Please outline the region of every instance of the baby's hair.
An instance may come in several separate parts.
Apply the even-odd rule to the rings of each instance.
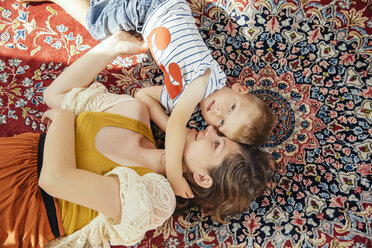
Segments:
[[[191,171],[183,174],[194,192],[195,197],[188,200],[181,198],[177,198],[178,202],[178,207],[184,207],[188,204],[194,206],[203,208],[211,212],[212,218],[220,222],[225,222],[227,218],[237,214],[240,214],[247,210],[254,199],[262,194],[268,183],[272,178],[276,169],[276,162],[271,158],[270,154],[250,145],[242,144],[242,150],[241,151],[226,157],[220,166],[210,169],[209,173],[213,181],[213,185],[209,188],[200,187],[194,180]]]
[[[276,124],[277,119],[272,110],[264,101],[259,98],[252,95],[247,97],[253,97],[254,100],[258,109],[258,113],[255,117],[250,116],[249,122],[239,128],[230,138],[235,141],[246,144],[253,145],[260,145],[264,144],[270,135]]]

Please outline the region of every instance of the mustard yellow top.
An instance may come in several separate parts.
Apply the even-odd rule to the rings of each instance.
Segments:
[[[75,126],[76,130],[75,135],[75,144],[77,168],[87,170],[102,175],[112,170],[118,166],[122,166],[102,155],[95,147],[95,138],[98,131],[105,126],[112,126],[131,130],[144,135],[149,140],[155,144],[155,140],[149,127],[143,123],[133,119],[119,115],[102,112],[85,112],[78,115]],[[64,200],[58,199],[59,205],[61,209],[63,228],[66,235],[68,235],[85,226],[99,214],[96,211]],[[143,167],[129,167],[134,170],[141,176],[153,171]]]

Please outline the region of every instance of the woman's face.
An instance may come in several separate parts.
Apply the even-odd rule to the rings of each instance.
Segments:
[[[209,126],[203,131],[199,131],[199,132],[194,129],[188,129],[186,135],[186,139],[184,151],[184,160],[188,168],[191,172],[200,171],[209,175],[208,170],[221,164],[225,157],[231,154],[241,151],[241,147],[238,143],[231,140],[225,137],[218,135],[216,130],[213,126]]]

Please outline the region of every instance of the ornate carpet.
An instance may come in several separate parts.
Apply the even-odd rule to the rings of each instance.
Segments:
[[[372,181],[371,156],[372,144],[372,65],[372,0],[262,0],[219,1],[190,0],[190,4],[202,36],[231,82],[239,82],[247,85],[252,93],[257,95],[269,104],[279,119],[273,135],[263,149],[270,151],[280,166],[274,182],[270,184],[263,196],[255,200],[244,214],[231,218],[227,224],[214,223],[207,213],[191,208],[182,214],[175,215],[161,227],[148,233],[138,247],[346,247],[364,248],[372,247]],[[10,136],[28,131],[43,132],[46,128],[39,118],[47,108],[43,101],[42,92],[64,68],[76,60],[96,43],[83,28],[54,3],[22,5],[13,0],[0,0],[0,136]],[[132,94],[139,88],[162,83],[162,75],[149,54],[131,57],[118,57],[97,78],[113,92]],[[200,129],[205,123],[199,115],[195,115],[189,125]],[[160,145],[163,135],[154,129]]]

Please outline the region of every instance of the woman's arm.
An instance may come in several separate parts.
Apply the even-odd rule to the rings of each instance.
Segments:
[[[55,107],[60,107],[64,96],[68,92],[73,88],[82,87],[86,87],[90,84],[97,74],[103,70],[107,65],[109,63],[119,55],[132,55],[142,53],[148,50],[143,41],[138,40],[137,38],[124,31],[121,31],[114,34],[107,39],[101,42],[96,46],[90,50],[61,73],[44,92],[44,99],[48,106],[52,108]]]
[[[44,161],[39,180],[39,186],[45,190],[46,192],[54,197],[66,200],[95,210],[120,222],[120,209],[119,182],[117,176],[104,176],[76,168],[74,127],[75,121],[75,115],[70,111],[59,109],[51,109],[44,114],[43,120],[51,121],[46,138],[44,150]]]

